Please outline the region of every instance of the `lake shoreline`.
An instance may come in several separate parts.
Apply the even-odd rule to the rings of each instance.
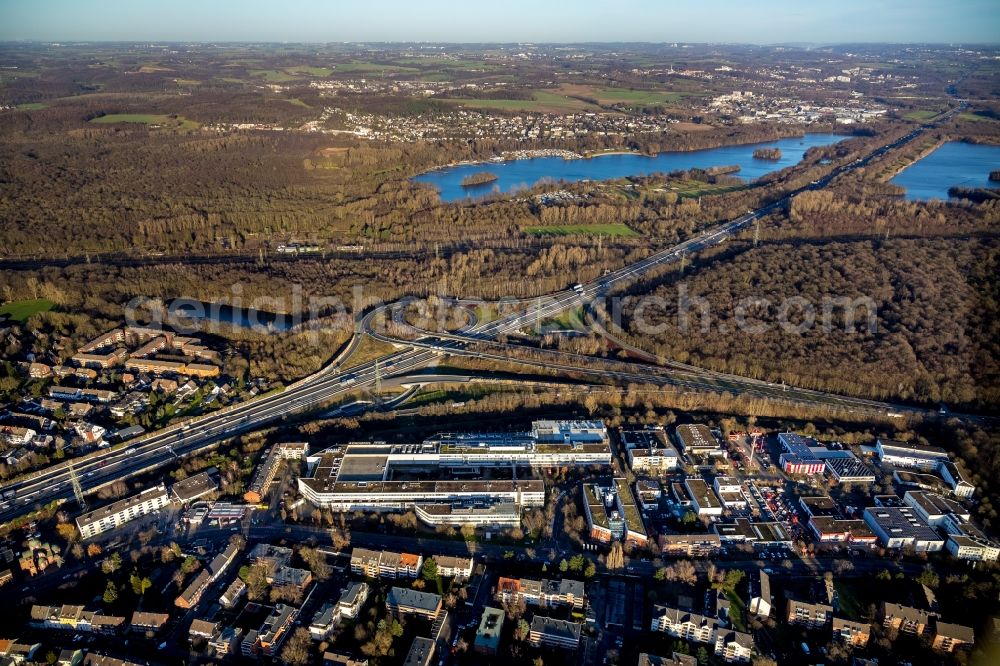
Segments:
[[[461,185],[460,181],[478,170],[486,169],[498,176],[488,186],[490,196],[496,193],[509,194],[546,180],[557,182],[578,182],[584,180],[605,181],[629,177],[732,165],[738,165],[748,182],[799,163],[808,150],[835,144],[851,136],[829,132],[814,132],[763,141],[730,144],[720,147],[662,151],[652,155],[640,151],[620,150],[582,154],[573,151],[554,149],[507,151],[486,161],[467,160],[445,165],[440,165],[411,177],[412,183],[427,183],[435,187],[442,202],[476,201],[488,195],[477,196]],[[761,147],[783,149],[784,155],[776,160],[754,160],[751,151]]]

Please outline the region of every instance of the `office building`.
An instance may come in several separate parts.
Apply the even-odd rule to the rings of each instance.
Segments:
[[[932,552],[942,550],[945,543],[944,539],[909,507],[868,507],[864,513],[864,520],[878,538],[881,545],[887,548],[896,548],[911,547],[918,552]]]
[[[876,443],[876,452],[881,462],[895,466],[923,470],[936,470],[940,462],[949,460],[946,450],[936,447],[918,445],[899,441],[878,439]]]
[[[635,473],[663,474],[679,467],[680,457],[677,451],[668,441],[662,428],[651,428],[642,430],[623,430],[620,434],[620,438],[628,459],[629,466]]]

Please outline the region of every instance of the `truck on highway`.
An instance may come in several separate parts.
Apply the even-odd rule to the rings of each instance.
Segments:
[[[124,451],[125,454],[128,455],[132,454],[136,452],[136,450],[133,446],[132,448],[129,448]]]

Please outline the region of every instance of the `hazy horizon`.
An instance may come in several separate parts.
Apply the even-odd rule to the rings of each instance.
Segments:
[[[501,6],[483,3],[454,4],[438,0],[420,2],[334,3],[311,0],[292,0],[277,7],[262,0],[201,2],[178,0],[171,3],[140,3],[112,0],[96,5],[60,0],[38,3],[0,0],[0,41],[250,43],[432,43],[437,44],[600,43],[796,45],[875,44],[997,44],[1000,40],[1000,4],[992,0],[958,0],[948,4],[923,0],[908,2],[845,0],[834,5],[804,5],[794,0],[770,0],[754,3],[721,0],[713,5],[708,20],[704,3],[689,1],[664,3],[641,0],[625,0],[613,6],[594,0],[542,3],[514,0]]]

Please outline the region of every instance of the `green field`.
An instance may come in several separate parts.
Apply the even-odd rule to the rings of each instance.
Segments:
[[[54,307],[55,303],[47,299],[27,299],[29,300],[14,301],[3,304],[0,308],[0,315],[7,315],[13,320],[24,322],[33,315],[50,310]]]
[[[600,235],[625,237],[638,235],[636,232],[623,223],[608,223],[602,224],[556,225],[534,226],[523,227],[523,232],[534,235],[554,235],[558,236],[579,235]]]
[[[481,60],[453,59],[445,57],[434,56],[425,58],[417,57],[403,58],[395,59],[394,62],[409,65],[439,68],[440,69],[463,69],[486,70],[494,71],[500,68],[500,65],[491,63]]]
[[[977,113],[962,113],[958,115],[960,120],[978,122],[996,122],[997,119],[988,117]]]
[[[35,110],[39,110],[47,108],[48,104],[37,102],[33,103],[26,103],[17,105],[15,109],[28,111]]]
[[[936,111],[926,110],[915,110],[904,115],[904,119],[915,121],[925,121],[935,117],[940,114]]]
[[[385,71],[398,72],[418,72],[418,68],[391,64],[385,64],[369,62],[355,61],[347,63],[337,63],[333,71],[340,72],[381,72]]]
[[[283,71],[273,70],[261,70],[249,70],[249,74],[254,77],[263,77],[265,81],[272,83],[278,83],[296,80],[296,76]]]
[[[328,77],[333,71],[331,68],[325,67],[303,66],[288,67],[283,71],[293,74],[298,74],[321,77]]]
[[[176,127],[183,129],[198,129],[200,126],[197,122],[189,120],[181,116],[172,116],[164,114],[108,114],[93,119],[89,122],[100,124],[130,123]]]
[[[601,104],[624,104],[639,105],[674,104],[692,95],[691,93],[679,92],[666,92],[651,90],[640,90],[603,87],[594,90],[594,96]]]

